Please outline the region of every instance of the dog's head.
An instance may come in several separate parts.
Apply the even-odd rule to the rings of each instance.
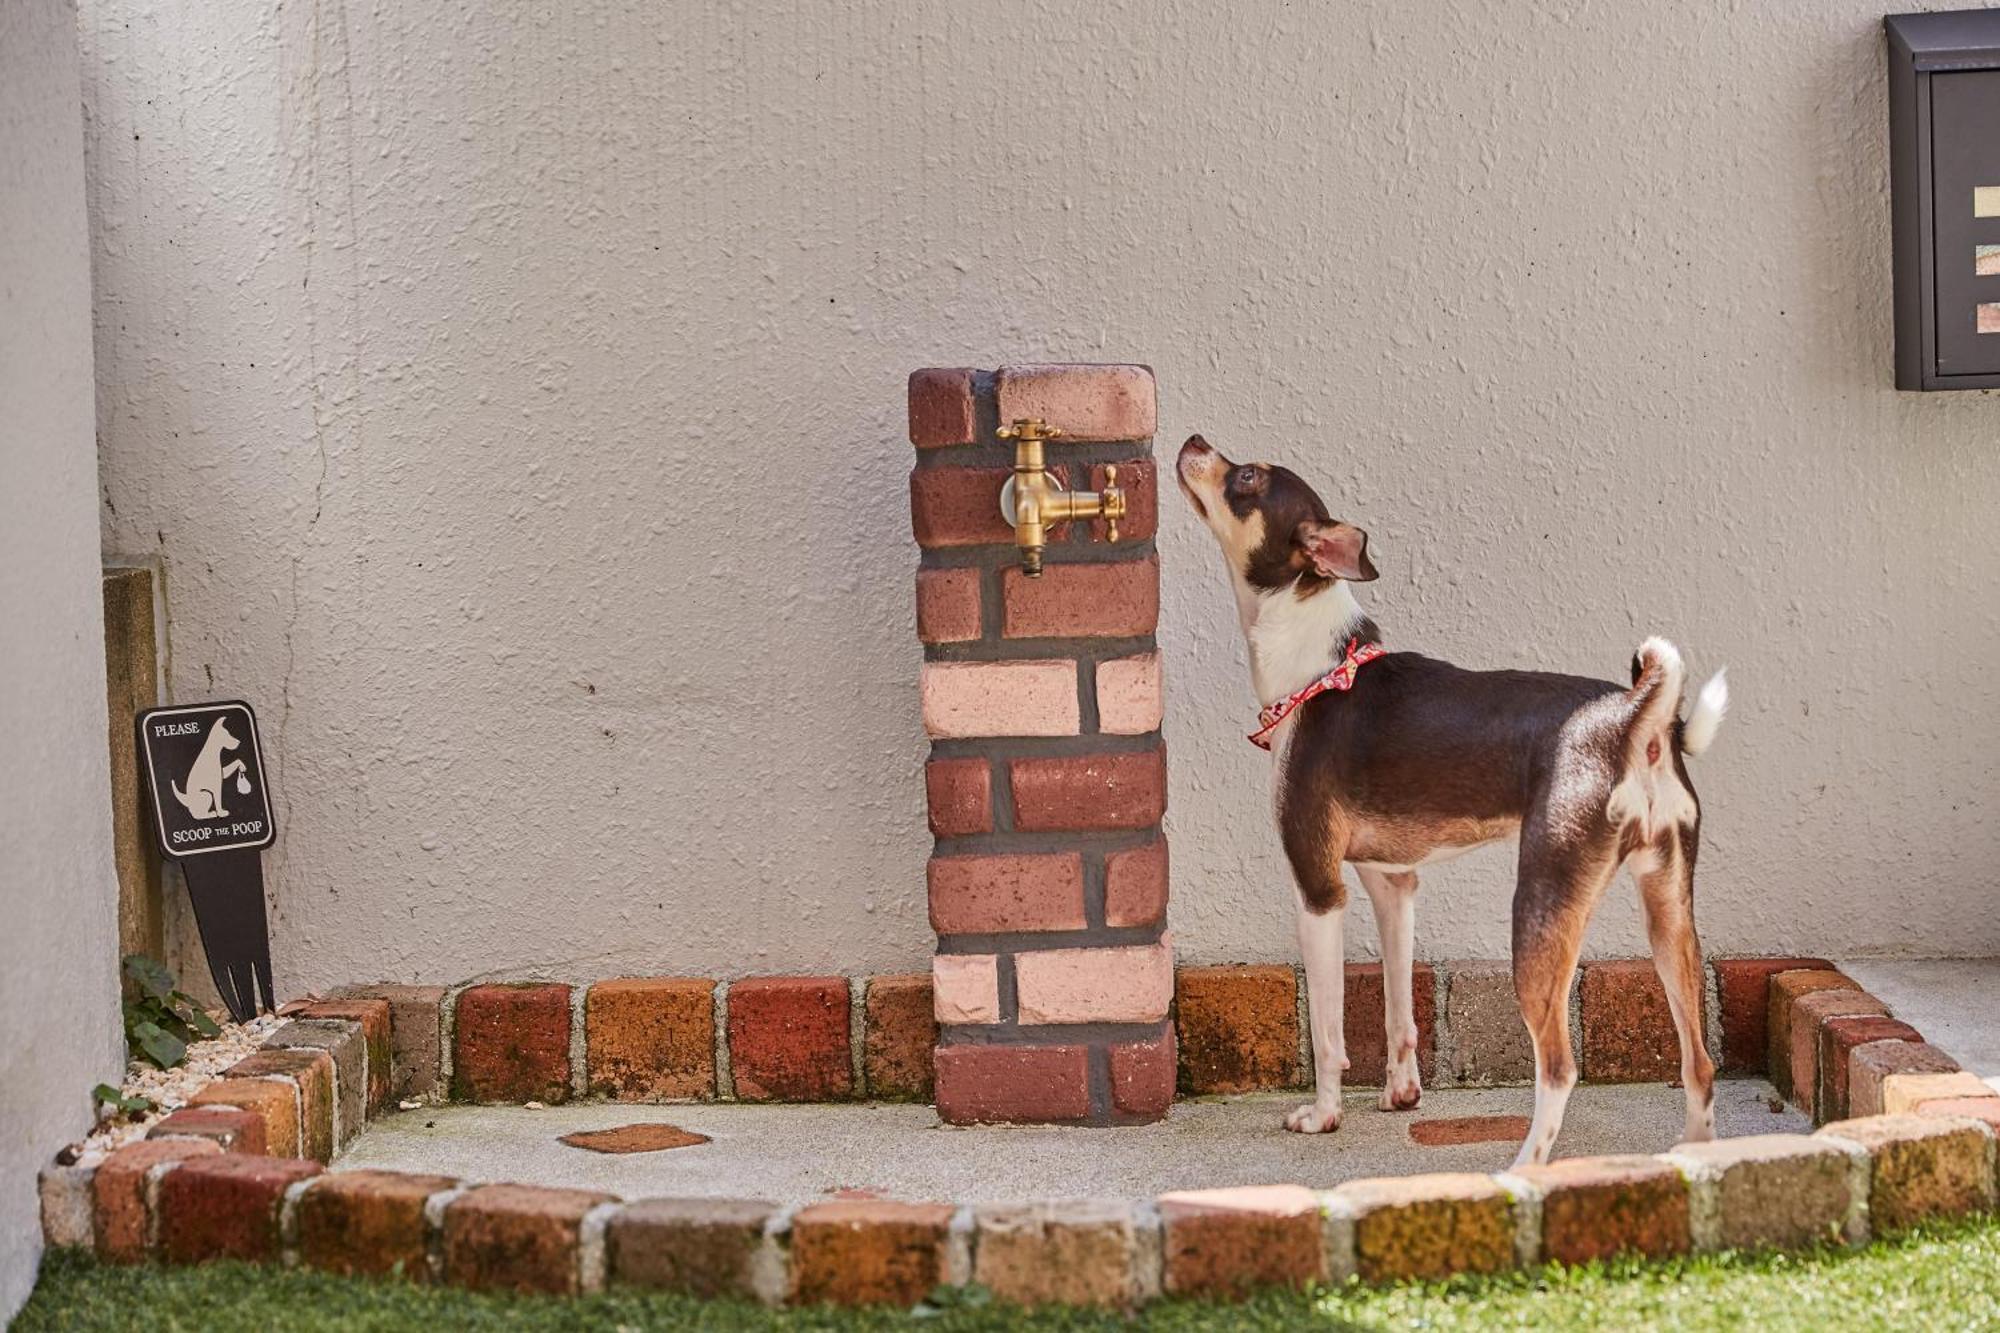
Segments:
[[[212,734],[220,739],[220,748],[226,751],[238,748],[239,740],[227,729],[226,718],[218,718],[214,725]]]
[[[1369,557],[1367,533],[1351,524],[1332,520],[1324,503],[1308,484],[1289,469],[1275,464],[1232,462],[1198,435],[1190,437],[1179,452],[1176,469],[1180,488],[1217,540],[1240,596],[1264,596],[1289,587],[1300,597],[1312,596],[1339,580],[1366,582],[1378,575]]]

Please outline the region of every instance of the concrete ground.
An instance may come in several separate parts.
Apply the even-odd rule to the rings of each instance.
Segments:
[[[1953,1056],[1963,1067],[1991,1080],[2000,1075],[2000,959],[1975,960],[1875,961],[1840,961],[1835,965],[1887,1005],[1895,1016],[1917,1028],[1929,1042]]]
[[[1092,1196],[1139,1197],[1179,1188],[1290,1182],[1321,1188],[1360,1176],[1455,1170],[1495,1172],[1512,1162],[1514,1142],[1426,1148],[1411,1143],[1407,1129],[1415,1120],[1531,1112],[1531,1088],[1427,1090],[1419,1111],[1387,1114],[1374,1108],[1374,1092],[1353,1093],[1340,1131],[1312,1138],[1284,1132],[1281,1115],[1299,1102],[1298,1094],[1267,1094],[1177,1104],[1164,1124],[1111,1130],[1046,1127],[943,1128],[929,1106],[720,1104],[657,1106],[584,1104],[535,1110],[513,1107],[439,1107],[392,1115],[374,1125],[336,1162],[336,1169],[371,1167],[438,1172],[470,1180],[588,1188],[633,1197],[669,1195],[759,1197],[786,1203],[808,1203],[843,1189],[866,1189],[895,1198],[980,1202]],[[1562,1156],[1668,1149],[1681,1137],[1684,1101],[1678,1089],[1648,1084],[1578,1087],[1557,1149]],[[1770,1110],[1771,1090],[1761,1080],[1722,1080],[1717,1085],[1718,1130],[1723,1137],[1810,1128],[1796,1109]],[[648,1154],[610,1156],[562,1145],[559,1135],[658,1120],[713,1136],[708,1144]]]

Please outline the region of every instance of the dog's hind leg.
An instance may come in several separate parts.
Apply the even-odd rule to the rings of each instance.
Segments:
[[[1666,994],[1678,1036],[1681,1074],[1686,1096],[1685,1141],[1696,1142],[1714,1139],[1714,1066],[1705,1043],[1705,1012],[1702,956],[1693,913],[1693,869],[1697,833],[1693,826],[1683,825],[1666,833],[1656,848],[1639,853],[1644,860],[1635,866],[1655,965]]]
[[[1384,988],[1386,1057],[1384,1085],[1379,1104],[1382,1110],[1409,1110],[1419,1105],[1422,1092],[1417,1050],[1419,1036],[1414,1014],[1413,991],[1414,910],[1417,877],[1413,871],[1394,873],[1371,867],[1356,867],[1373,907],[1381,943]]]

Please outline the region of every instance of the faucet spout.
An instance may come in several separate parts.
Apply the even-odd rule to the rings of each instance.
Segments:
[[[1015,530],[1025,576],[1040,578],[1049,528],[1066,522],[1105,518],[1108,541],[1118,541],[1118,524],[1127,514],[1127,497],[1117,483],[1117,465],[1105,465],[1106,485],[1102,491],[1068,490],[1052,480],[1047,470],[1044,443],[1062,435],[1061,430],[1034,418],[1022,418],[998,430],[998,437],[1016,442],[1014,473],[1002,487],[1000,505],[1002,516]]]

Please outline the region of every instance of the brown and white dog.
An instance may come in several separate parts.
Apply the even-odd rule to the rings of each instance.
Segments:
[[[1358,605],[1348,585],[1376,578],[1365,531],[1335,520],[1307,483],[1281,465],[1233,463],[1195,435],[1179,451],[1179,485],[1221,546],[1248,646],[1253,685],[1268,718],[1347,659],[1349,684],[1316,693],[1285,715],[1266,736],[1275,755],[1275,814],[1298,891],[1298,933],[1308,985],[1316,1097],[1287,1116],[1286,1128],[1311,1134],[1339,1127],[1343,1067],[1343,862],[1354,865],[1380,926],[1389,1050],[1382,1109],[1408,1109],[1421,1098],[1412,999],[1415,869],[1512,836],[1520,841],[1512,916],[1515,992],[1537,1056],[1534,1118],[1515,1165],[1547,1161],[1577,1076],[1568,1027],[1568,997],[1590,914],[1618,869],[1631,868],[1642,896],[1651,947],[1678,1032],[1688,1141],[1713,1138],[1713,1066],[1704,1042],[1704,974],[1691,903],[1701,810],[1681,757],[1708,748],[1727,708],[1727,686],[1718,672],[1682,723],[1683,664],[1671,643],[1649,638],[1633,658],[1631,687],[1538,671],[1469,671],[1416,653],[1383,651],[1378,627]]]

